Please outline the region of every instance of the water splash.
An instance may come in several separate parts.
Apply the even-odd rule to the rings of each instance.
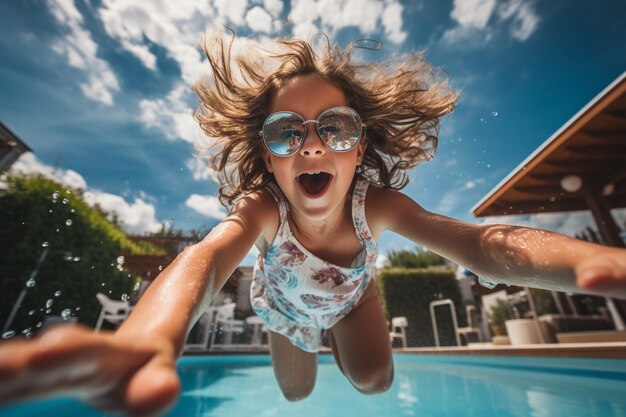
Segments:
[[[478,283],[482,286],[486,288],[491,289],[495,288],[497,285],[497,284],[487,280],[484,278],[479,276],[478,279]]]
[[[9,339],[15,336],[15,331],[11,330],[8,331],[2,334],[2,338],[5,339]]]

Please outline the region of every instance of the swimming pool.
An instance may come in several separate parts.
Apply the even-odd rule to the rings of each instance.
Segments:
[[[312,395],[304,401],[291,404],[283,398],[275,381],[268,355],[185,357],[180,360],[178,367],[183,383],[183,393],[178,403],[168,416],[203,417],[220,416],[237,417],[241,416],[358,417],[414,416],[435,417],[443,416],[516,417],[595,417],[626,416],[626,360],[442,355],[419,355],[396,354],[394,358],[396,369],[395,383],[387,393],[374,396],[365,396],[356,392],[338,370],[331,355],[321,355],[317,385]],[[13,417],[39,416],[54,417],[69,416],[101,416],[104,415],[75,401],[61,399],[44,401],[1,408],[0,416]]]

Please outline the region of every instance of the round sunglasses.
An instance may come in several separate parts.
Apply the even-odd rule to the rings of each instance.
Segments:
[[[324,110],[317,120],[306,120],[297,113],[285,111],[274,113],[267,117],[263,125],[263,129],[259,132],[267,148],[272,154],[283,157],[290,156],[296,153],[302,146],[307,133],[307,123],[316,123],[318,134],[325,146],[336,152],[345,152],[354,148],[358,143],[365,130],[365,125],[356,111],[348,106],[339,106]]]

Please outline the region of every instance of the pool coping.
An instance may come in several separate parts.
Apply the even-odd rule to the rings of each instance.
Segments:
[[[602,342],[600,343],[571,343],[549,344],[505,345],[484,345],[455,347],[457,346],[435,348],[431,347],[417,348],[402,348],[394,349],[394,353],[407,354],[421,354],[428,355],[432,354],[443,355],[496,355],[519,356],[552,357],[591,358],[626,359],[626,342]]]
[[[589,358],[626,359],[626,342],[603,342],[599,343],[569,343],[547,344],[507,345],[495,345],[489,344],[455,347],[457,346],[443,347],[420,347],[394,348],[392,352],[400,354],[425,355],[489,355],[512,356],[553,357]],[[185,351],[184,356],[244,355],[267,355],[270,351],[266,348],[253,348],[252,347],[229,350],[225,349],[207,351],[203,350],[195,351]],[[323,348],[319,354],[332,354],[331,348]]]

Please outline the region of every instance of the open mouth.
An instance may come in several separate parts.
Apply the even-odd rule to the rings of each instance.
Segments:
[[[311,196],[317,196],[322,194],[325,190],[332,179],[332,175],[328,173],[324,172],[316,172],[314,173],[305,173],[298,176],[298,181],[305,193]]]

